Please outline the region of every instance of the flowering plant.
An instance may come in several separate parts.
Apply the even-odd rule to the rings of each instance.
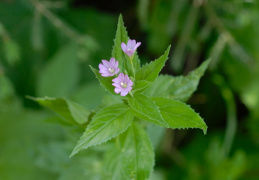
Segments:
[[[151,141],[147,133],[146,128],[150,123],[165,128],[179,129],[196,128],[201,128],[205,134],[207,127],[202,118],[189,106],[184,103],[191,95],[196,90],[199,80],[207,68],[209,61],[205,61],[201,66],[187,75],[175,77],[167,75],[158,75],[164,66],[169,54],[170,45],[161,57],[151,62],[141,66],[137,51],[137,49],[142,43],[129,39],[121,17],[120,15],[111,58],[110,61],[104,60],[99,64],[99,70],[90,66],[100,83],[109,93],[115,100],[102,108],[92,112],[79,105],[69,100],[61,98],[32,98],[37,102],[53,110],[66,119],[79,126],[86,127],[85,131],[72,152],[71,157],[80,151],[106,142],[110,140],[114,140],[112,151],[109,164],[119,164],[119,168],[111,168],[110,179],[148,179],[154,167],[154,152]]]

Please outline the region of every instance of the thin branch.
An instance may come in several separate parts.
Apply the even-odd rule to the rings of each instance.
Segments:
[[[63,22],[55,15],[45,7],[42,3],[37,0],[31,0],[32,5],[45,17],[57,28],[67,36],[71,39],[75,40],[80,44],[84,42],[82,41],[86,38],[90,38],[88,39],[94,40],[89,36],[85,35],[83,36],[75,30],[73,29]]]

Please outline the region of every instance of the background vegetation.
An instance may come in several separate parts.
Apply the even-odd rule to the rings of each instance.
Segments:
[[[88,66],[97,67],[101,59],[109,59],[115,34],[118,15],[122,13],[130,38],[143,42],[138,51],[143,63],[153,60],[163,53],[168,45],[172,45],[169,62],[163,70],[163,74],[181,75],[186,74],[197,67],[207,58],[212,57],[209,69],[202,78],[198,89],[188,102],[201,115],[208,126],[208,133],[204,136],[200,130],[157,130],[155,126],[148,129],[156,152],[156,165],[151,179],[259,179],[259,173],[259,55],[259,2],[255,0],[184,0],[178,1],[166,0],[104,1],[84,1],[77,0],[55,1],[25,0],[1,0],[0,5],[0,179],[6,180],[51,179],[67,180],[94,179],[102,179],[105,165],[109,160],[104,153],[109,147],[109,143],[91,148],[70,159],[69,154],[84,130],[64,123],[59,117],[26,98],[26,95],[35,96],[65,97],[74,100],[90,110],[102,107],[103,103],[109,103],[109,97],[99,84]]]

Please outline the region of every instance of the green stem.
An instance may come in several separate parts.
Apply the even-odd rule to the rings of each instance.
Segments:
[[[224,139],[223,148],[225,157],[226,155],[227,157],[230,151],[233,142],[237,127],[236,106],[233,93],[232,92],[225,82],[222,76],[218,75],[215,75],[214,77],[214,81],[219,87],[221,91],[223,98],[225,99],[227,111],[227,124],[226,131]]]
[[[130,61],[132,68],[133,74],[134,80],[135,78],[135,71],[133,63],[134,53],[131,58],[130,56]]]

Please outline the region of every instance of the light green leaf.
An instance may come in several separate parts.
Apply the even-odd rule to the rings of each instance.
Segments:
[[[169,46],[166,51],[161,57],[154,61],[150,62],[150,63],[145,65],[140,69],[139,70],[136,74],[136,80],[144,80],[149,82],[153,82],[157,77],[164,66],[166,61],[167,60],[170,49],[170,46]]]
[[[89,111],[80,105],[72,101],[68,100],[64,98],[53,98],[47,97],[43,98],[39,98],[27,97],[33,100],[55,112],[63,118],[66,122],[70,124],[75,122],[79,124],[83,124],[87,122],[90,114],[90,111]]]
[[[126,71],[129,75],[130,76],[134,76],[133,73],[132,67],[130,63],[130,59],[123,51],[121,47],[121,43],[124,42],[126,45],[129,39],[128,34],[125,27],[124,26],[122,15],[119,16],[119,17],[116,34],[115,36],[113,49],[112,52],[112,57],[114,57],[118,62],[119,60],[119,65],[121,72],[125,73],[124,72],[126,69]],[[133,59],[134,72],[135,71],[137,71],[140,67],[140,61],[136,52],[135,53]]]
[[[119,162],[121,170],[128,180],[135,179],[137,180],[148,179],[152,170],[154,166],[154,152],[149,138],[147,134],[143,128],[139,125],[137,123],[133,123],[133,125],[124,133],[119,136],[120,142],[121,151],[120,158]]]
[[[132,93],[133,92],[135,94],[141,93],[143,90],[146,90],[144,89],[150,85],[152,83],[145,80],[139,80],[141,81],[136,81],[134,85]]]
[[[77,50],[76,46],[72,45],[70,45],[61,49],[50,61],[44,69],[43,67],[43,69],[39,75],[38,85],[37,93],[38,91],[38,96],[49,96],[53,97],[58,96],[69,96],[70,94],[74,89],[77,84],[79,77],[79,67],[77,61]]]
[[[155,97],[151,99],[154,100],[160,110],[160,112],[163,118],[168,124],[170,128],[175,129],[195,128],[199,128],[203,130],[204,134],[206,134],[207,128],[206,124],[205,123],[201,117],[190,107],[184,103],[180,102],[176,100],[159,97]]]
[[[210,60],[206,60],[208,61],[203,62],[201,66],[198,67],[198,68],[191,72],[186,76],[179,76],[175,77],[167,75],[160,75],[153,83],[145,92],[145,94],[149,96],[162,97],[168,97],[176,99],[182,101],[187,101],[195,90],[196,90],[200,80],[208,66]]]
[[[156,103],[146,96],[141,94],[138,95],[133,97],[134,98],[129,98],[129,103],[131,107],[134,111],[136,115],[140,118],[151,122],[158,125],[163,126],[168,126],[167,122],[163,119],[161,115],[158,106],[155,104]]]
[[[91,122],[81,137],[73,151],[70,156],[70,157],[78,153],[78,152],[91,146],[97,145],[105,142],[125,131],[131,124],[133,120],[134,114],[131,109],[127,106],[123,104],[115,104],[117,105],[113,105],[106,107],[98,112],[97,113],[93,118]]]

